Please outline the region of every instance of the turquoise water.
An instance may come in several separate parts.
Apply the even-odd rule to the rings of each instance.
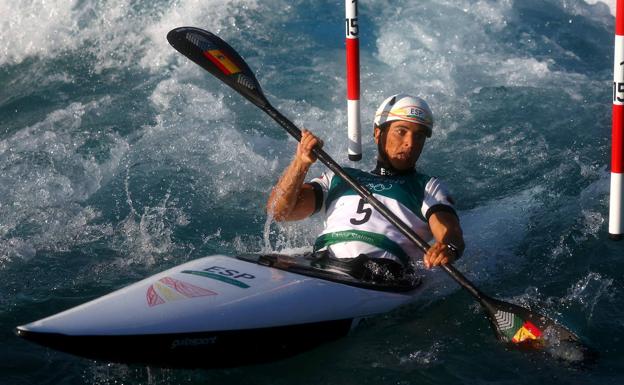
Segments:
[[[126,0],[34,1],[0,2],[4,32],[0,36],[0,332],[0,384],[187,384],[196,383],[314,384],[518,384],[537,383],[620,384],[624,381],[622,344],[624,244],[607,240],[612,62],[614,13],[604,2],[573,0],[512,0],[362,1],[360,5],[364,160],[357,164],[346,161],[343,1],[132,1]],[[16,338],[12,328],[79,304],[186,261],[212,254],[277,250],[296,251],[310,246],[323,225],[319,217],[283,226],[268,222],[263,209],[269,190],[292,156],[296,143],[267,116],[173,50],[164,39],[170,29],[187,24],[214,31],[238,50],[256,73],[270,102],[287,116],[325,138],[327,152],[344,165],[371,169],[374,163],[371,120],[378,103],[391,93],[410,92],[427,98],[436,116],[436,128],[418,164],[423,171],[444,178],[454,192],[469,248],[457,266],[486,293],[538,310],[564,323],[603,354],[591,370],[574,369],[543,356],[507,350],[496,341],[476,303],[441,271],[434,274],[435,289],[411,306],[368,321],[350,337],[288,360],[261,366],[224,370],[176,370],[96,362],[48,350]],[[324,170],[321,164],[313,166],[312,177]]]

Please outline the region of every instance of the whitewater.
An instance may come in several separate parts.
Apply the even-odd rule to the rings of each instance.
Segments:
[[[189,384],[196,383],[313,384],[620,384],[624,382],[623,309],[624,242],[613,242],[607,237],[615,0],[405,0],[359,1],[363,160],[356,163],[347,160],[344,2],[320,0],[108,0],[0,0],[0,243],[0,384]],[[195,26],[214,32],[238,50],[252,68],[271,103],[300,127],[307,127],[325,140],[325,150],[342,165],[370,170],[375,165],[371,118],[380,101],[392,94],[405,91],[426,98],[436,118],[434,133],[427,143],[417,168],[443,179],[453,192],[466,238],[466,253],[456,266],[486,293],[542,312],[566,325],[602,353],[596,366],[582,371],[543,356],[508,349],[497,342],[477,304],[440,270],[432,273],[433,286],[417,303],[366,322],[346,338],[282,362],[225,370],[182,370],[97,362],[49,350],[18,339],[14,327],[62,311],[184,262],[209,255],[267,251],[295,252],[310,249],[323,224],[319,215],[297,223],[273,224],[263,211],[269,191],[293,156],[296,142],[261,111],[172,49],[166,41],[167,31],[180,26]],[[326,170],[321,164],[313,165],[310,178]]]

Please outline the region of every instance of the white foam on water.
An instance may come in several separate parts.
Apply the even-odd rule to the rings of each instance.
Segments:
[[[185,226],[193,221],[193,214],[180,207],[181,203],[165,194],[160,204],[135,205],[135,199],[145,201],[144,197],[133,197],[132,191],[135,187],[142,191],[143,175],[152,172],[159,174],[182,171],[192,179],[192,195],[216,207],[230,207],[251,191],[266,191],[261,178],[275,170],[275,160],[257,152],[254,144],[255,134],[240,131],[229,105],[232,96],[223,96],[228,90],[224,87],[213,91],[194,85],[193,77],[203,73],[191,62],[179,66],[171,77],[158,83],[149,98],[158,112],[153,125],[144,126],[139,138],[128,155],[128,162],[141,170],[138,174],[128,168],[126,179],[126,201],[131,209],[129,214],[115,229],[115,248],[122,256],[121,264],[141,263],[151,265],[193,246],[174,242],[172,235],[174,230]],[[238,242],[253,244],[258,250],[258,242],[252,239]],[[210,241],[220,243],[220,234]],[[133,175],[139,176],[139,185],[135,184]]]
[[[580,305],[586,315],[587,320],[590,321],[594,314],[594,310],[599,301],[604,299],[611,300],[615,297],[617,293],[614,285],[614,279],[595,272],[589,272],[587,275],[581,278],[570,287],[566,296],[559,301],[566,306],[575,303]]]
[[[150,100],[159,113],[157,116],[161,121],[160,125],[165,124],[165,118],[177,119],[181,116],[179,119],[185,119],[189,121],[198,121],[203,124],[218,122],[224,120],[229,116],[230,112],[224,104],[222,93],[218,92],[216,94],[193,84],[186,79],[173,77],[162,81],[157,84],[150,96]],[[188,64],[180,68],[179,72],[183,73],[197,68],[193,63],[186,63]],[[186,127],[173,127],[182,130]]]
[[[218,34],[225,26],[227,35],[233,33],[249,26],[249,24],[237,25],[237,21],[241,17],[244,21],[246,13],[258,7],[257,0],[231,0],[227,1],[219,0],[188,0],[174,2],[162,14],[158,19],[151,22],[143,29],[146,47],[144,56],[140,60],[140,66],[156,70],[167,64],[174,55],[180,63],[186,59],[178,55],[169,45],[165,38],[168,32],[174,28],[184,26],[196,26]]]
[[[173,240],[174,229],[187,226],[193,216],[182,208],[176,197],[172,197],[170,189],[176,181],[170,180],[168,189],[157,204],[150,203],[137,206],[135,200],[145,200],[144,196],[134,197],[132,191],[135,184],[132,176],[149,173],[162,167],[161,172],[183,168],[206,176],[206,159],[212,136],[209,127],[217,121],[222,120],[227,116],[227,108],[223,105],[221,96],[216,96],[191,84],[180,83],[173,78],[158,82],[149,99],[159,112],[156,118],[156,125],[144,127],[128,156],[124,181],[126,200],[131,212],[115,228],[113,247],[122,257],[116,262],[121,267],[134,264],[152,265],[189,246],[182,244],[176,244]],[[135,164],[142,171],[138,174],[133,173],[131,164]],[[139,191],[143,190],[139,184]]]
[[[376,52],[362,51],[361,55],[374,55],[378,62],[371,71],[372,76],[362,75],[363,105],[379,103],[385,96],[402,91],[415,93],[423,97],[431,104],[439,124],[436,129],[444,129],[454,123],[448,119],[466,120],[458,114],[464,109],[475,110],[469,106],[464,106],[464,98],[470,98],[470,93],[487,86],[524,87],[550,88],[560,90],[581,101],[589,80],[586,75],[558,68],[555,57],[577,56],[550,36],[520,32],[516,44],[508,44],[498,35],[509,25],[508,20],[518,21],[513,2],[466,1],[404,2],[383,2],[369,5],[377,31]],[[528,47],[550,50],[548,54],[532,57]],[[590,8],[578,5],[574,8],[592,16]],[[401,20],[390,24],[388,20]]]
[[[187,245],[175,244],[172,238],[174,228],[184,227],[189,224],[189,215],[177,206],[175,200],[171,199],[171,195],[168,191],[158,205],[143,207],[140,212],[134,209],[131,196],[126,185],[127,200],[131,208],[130,214],[123,220],[116,225],[111,248],[123,256],[116,262],[119,267],[124,267],[134,264],[145,266],[150,266],[159,261],[156,257],[161,256],[166,260],[168,255],[173,253],[177,249],[181,249]]]
[[[0,0],[0,14],[5,15],[0,22],[3,32],[0,38],[0,64],[18,64],[30,57],[45,59],[53,58],[69,51],[81,50],[94,56],[93,69],[97,73],[109,68],[127,68],[138,64],[145,68],[161,68],[175,53],[165,39],[167,32],[173,28],[186,25],[195,25],[218,30],[224,26],[235,26],[237,18],[256,6],[256,1],[185,0],[175,1],[146,1],[116,0],[107,1],[37,0],[22,1],[18,7],[10,0]]]
[[[150,98],[159,110],[157,126],[149,127],[146,139],[153,140],[167,131],[177,138],[172,142],[168,142],[170,146],[178,146],[169,153],[173,156],[177,154],[184,159],[190,154],[199,157],[185,164],[196,172],[219,171],[219,177],[215,180],[216,175],[210,174],[215,187],[221,197],[245,187],[253,186],[255,177],[275,168],[273,159],[267,159],[264,154],[257,153],[254,148],[254,141],[260,134],[254,127],[255,122],[247,123],[252,133],[246,133],[237,126],[236,118],[228,106],[233,98],[239,98],[224,86],[214,90],[200,88],[186,81],[185,76],[186,67],[180,67],[180,78],[173,78],[160,83]],[[196,66],[190,62],[189,66]]]
[[[426,368],[438,365],[442,363],[440,355],[444,353],[445,347],[440,341],[436,341],[427,349],[415,351],[399,358],[399,364],[406,369],[411,369]]]
[[[495,30],[502,28],[506,25],[506,15],[512,3],[508,1],[493,4],[486,2],[455,1],[430,3],[426,2],[403,2],[399,4],[389,4],[378,10],[381,14],[373,20],[377,23],[378,33],[376,43],[377,49],[376,58],[391,67],[376,72],[380,78],[377,89],[402,88],[411,82],[421,95],[435,103],[435,95],[440,94],[453,96],[463,91],[459,89],[463,86],[458,80],[457,71],[467,66],[475,71],[478,77],[490,72],[489,69],[497,68],[500,60],[499,43],[493,40],[486,32],[484,27]],[[401,19],[400,27],[385,20]],[[449,30],[447,25],[453,25],[453,29]],[[427,17],[419,17],[415,15],[427,15]],[[484,64],[491,68],[483,67]]]
[[[82,124],[84,118],[108,107],[112,100],[108,97],[87,103],[71,103],[64,109],[53,111],[43,121],[17,131],[0,142],[0,162],[3,166],[3,172],[0,178],[0,215],[3,219],[0,229],[0,253],[5,256],[30,258],[39,250],[66,250],[75,245],[94,241],[110,234],[111,226],[92,223],[102,214],[97,210],[83,203],[113,176],[114,172],[128,148],[128,143],[115,132],[100,128],[92,130]],[[107,151],[100,159],[84,150],[91,140],[107,145]]]
[[[603,4],[607,6],[611,14],[611,15],[615,16],[616,12],[616,1],[618,0],[584,0],[585,3],[593,5],[598,4]]]
[[[74,16],[74,8],[79,1],[73,0],[61,0],[57,1],[41,0],[28,0],[17,2],[9,0],[0,0],[0,27],[3,32],[0,36],[0,65],[9,64],[17,64],[29,57],[35,56],[42,57],[50,57],[56,55],[65,49],[76,48],[77,41],[74,35],[78,29],[78,24]]]

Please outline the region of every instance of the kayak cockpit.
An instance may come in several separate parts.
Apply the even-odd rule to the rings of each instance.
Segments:
[[[249,254],[237,255],[237,259],[302,275],[366,289],[379,291],[403,293],[417,289],[422,284],[422,278],[412,273],[403,275],[403,279],[378,281],[359,279],[355,277],[361,276],[361,272],[366,269],[366,264],[370,262],[369,258],[359,257],[345,262],[323,255],[319,256],[311,253],[297,256],[270,253],[272,254]]]

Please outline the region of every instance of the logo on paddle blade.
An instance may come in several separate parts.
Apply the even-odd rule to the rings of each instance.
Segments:
[[[217,295],[217,293],[191,284],[168,277],[164,277],[153,284],[147,289],[146,296],[147,303],[151,307],[163,304],[167,302],[190,298]]]
[[[495,313],[495,318],[498,326],[500,330],[504,331],[512,328],[514,323],[514,315],[510,313],[499,310]]]
[[[206,58],[207,58],[225,74],[230,75],[241,72],[240,68],[235,64],[234,60],[230,59],[222,50],[218,49],[213,49],[202,52]]]
[[[529,340],[535,340],[539,338],[542,334],[542,333],[535,325],[528,321],[525,321],[521,328],[518,330],[512,339],[512,342],[516,343],[520,343]]]
[[[516,316],[513,314],[499,310],[494,314],[498,328],[506,339],[507,342],[520,343],[530,340],[536,340],[543,334],[535,325]]]

